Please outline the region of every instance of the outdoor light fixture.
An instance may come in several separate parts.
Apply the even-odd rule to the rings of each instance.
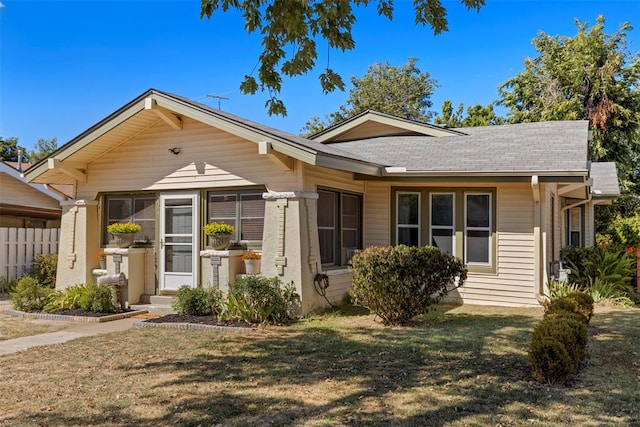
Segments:
[[[181,148],[177,147],[172,147],[174,148],[169,148],[168,151],[175,155],[176,155],[180,154],[181,150]]]

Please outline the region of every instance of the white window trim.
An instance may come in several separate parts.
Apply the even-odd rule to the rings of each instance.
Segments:
[[[577,232],[579,237],[578,240],[579,240],[578,245],[580,247],[584,246],[583,245],[582,226],[583,222],[583,209],[579,206],[575,207],[569,209],[568,214],[568,227],[569,231],[568,236],[568,244],[570,245],[572,244],[571,237],[572,233]],[[573,219],[572,211],[577,209],[578,215],[578,221],[577,228],[574,228],[575,224],[573,224],[572,217]]]
[[[414,228],[418,230],[418,246],[422,246],[421,237],[421,197],[421,193],[412,191],[396,191],[396,202],[395,207],[396,211],[395,226],[396,230],[395,239],[395,244],[398,245],[399,243],[399,232],[400,228]],[[401,195],[416,195],[418,199],[417,205],[418,211],[417,217],[418,219],[418,223],[414,225],[415,224],[399,224],[398,220],[399,214],[399,199]]]
[[[488,192],[464,192],[464,237],[463,235],[464,242],[464,261],[467,265],[492,267],[493,253],[493,208],[492,193]],[[489,222],[488,227],[467,227],[467,206],[468,196],[472,196],[474,195],[485,195],[489,197]],[[489,231],[488,244],[488,263],[473,262],[469,262],[467,254],[468,250],[467,231]]]
[[[430,202],[429,207],[429,245],[431,245],[433,238],[433,234],[432,230],[436,229],[447,230],[452,230],[452,255],[456,255],[456,237],[455,228],[456,224],[455,219],[456,204],[455,193],[451,192],[429,192],[429,199]],[[433,195],[450,195],[452,198],[452,226],[433,225]]]

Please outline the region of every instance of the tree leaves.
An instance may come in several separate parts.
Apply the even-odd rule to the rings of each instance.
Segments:
[[[369,6],[371,0],[201,0],[200,18],[210,18],[218,10],[226,11],[233,8],[241,13],[245,21],[244,29],[249,33],[259,31],[262,36],[262,51],[258,60],[258,74],[257,79],[251,75],[245,77],[240,86],[241,91],[246,94],[255,94],[258,90],[268,92],[270,98],[266,104],[269,114],[286,115],[286,108],[283,102],[278,99],[282,83],[282,75],[293,77],[307,73],[315,67],[318,58],[317,45],[319,37],[330,48],[338,49],[342,51],[353,50],[356,44],[352,36],[352,30],[356,20],[354,8]],[[414,7],[416,11],[416,23],[430,26],[436,35],[447,30],[446,10],[442,5],[440,0],[414,0]],[[344,91],[344,83],[340,75],[334,72],[327,63],[327,70],[318,77],[324,94],[338,89]],[[394,6],[392,0],[377,0],[376,5],[377,14],[392,20]],[[460,0],[469,9],[479,9],[485,4],[485,0]]]

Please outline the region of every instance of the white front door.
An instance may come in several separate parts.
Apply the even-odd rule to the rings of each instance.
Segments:
[[[185,284],[194,287],[198,284],[199,236],[198,218],[199,210],[199,193],[172,193],[160,195],[160,242],[159,265],[159,283],[160,291],[175,291]]]

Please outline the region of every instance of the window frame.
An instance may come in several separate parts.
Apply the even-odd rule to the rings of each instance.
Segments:
[[[433,229],[440,230],[451,230],[451,247],[454,254],[456,251],[456,196],[455,192],[429,192],[429,245],[432,246],[433,240]],[[433,225],[433,197],[438,195],[450,195],[452,198],[452,226]]]
[[[135,238],[134,243],[155,244],[158,230],[158,193],[119,193],[103,194],[102,199],[103,212],[101,216],[104,226],[102,227],[103,231],[101,235],[102,242],[104,246],[108,245],[111,241],[109,233],[106,230],[109,225],[116,222],[132,222],[140,225],[141,222],[153,222],[153,234],[150,239]],[[110,201],[125,200],[130,201],[130,205],[131,215],[127,218],[116,219],[109,216],[109,207]],[[154,210],[153,218],[135,218],[135,203],[137,199],[153,200]],[[137,238],[139,233],[135,233]]]
[[[363,231],[364,199],[363,195],[355,192],[325,187],[316,187],[317,194],[323,193],[332,194],[334,198],[333,219],[333,227],[321,227],[317,218],[320,212],[319,206],[317,207],[316,220],[318,231],[318,236],[320,261],[323,268],[340,268],[348,265],[351,258],[357,250],[363,248]],[[356,247],[344,247],[344,232],[346,228],[344,225],[344,197],[354,197],[357,202],[357,211],[356,215],[357,227],[355,228],[356,234]],[[333,262],[322,262],[322,245],[320,242],[320,229],[326,230],[329,229],[333,230]],[[354,230],[350,226],[348,230]]]
[[[399,245],[400,228],[417,229],[418,233],[418,242],[417,246],[421,246],[422,242],[421,230],[422,228],[422,196],[421,192],[417,191],[408,191],[400,190],[396,191],[395,198],[395,244]],[[417,195],[417,210],[418,208],[417,217],[417,224],[399,224],[399,217],[398,213],[399,209],[399,200],[401,195]]]
[[[464,257],[463,259],[466,265],[488,267],[492,266],[493,228],[493,205],[492,194],[488,192],[464,191],[464,198]],[[470,227],[468,224],[468,196],[488,196],[489,200],[488,206],[489,210],[488,215],[488,226],[476,227],[478,226]],[[469,244],[467,243],[468,239],[468,231],[483,231],[488,232],[488,239],[487,244],[488,252],[487,256],[488,260],[487,262],[470,262],[468,259],[468,252]]]
[[[574,207],[567,209],[567,246],[575,246],[572,242],[572,233],[578,233],[578,241],[579,239],[578,247],[585,247],[585,235],[584,231],[585,221],[585,214],[583,206],[574,206]],[[577,229],[573,228],[572,211],[577,211],[579,216],[578,220]]]
[[[211,201],[211,197],[220,196],[234,196],[235,211],[234,222],[234,226],[235,230],[231,241],[236,243],[245,245],[249,248],[261,250],[264,236],[264,223],[266,211],[266,202],[262,196],[265,191],[265,188],[247,188],[249,189],[222,190],[210,189],[205,192],[205,214],[206,224],[214,221],[221,222],[231,219],[231,217],[222,217],[216,218],[211,216],[210,207]],[[242,215],[242,202],[243,196],[250,196],[258,196],[262,199],[264,208],[262,219],[262,224],[263,236],[258,240],[242,239],[242,219],[257,219],[261,217],[248,217]]]

